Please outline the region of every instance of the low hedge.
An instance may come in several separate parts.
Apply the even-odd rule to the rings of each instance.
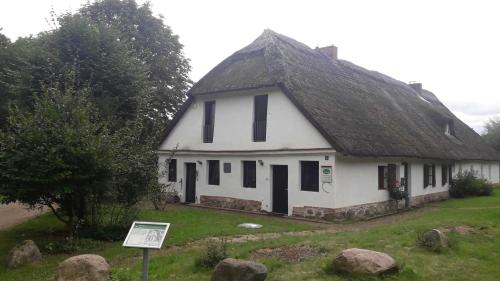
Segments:
[[[470,196],[488,196],[492,195],[493,189],[493,184],[489,183],[487,180],[477,177],[477,174],[471,171],[467,171],[463,172],[459,172],[456,178],[453,179],[449,191],[451,197],[458,198],[462,198]]]

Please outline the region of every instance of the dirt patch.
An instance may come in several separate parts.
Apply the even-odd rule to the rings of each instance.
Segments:
[[[305,259],[321,255],[320,250],[307,246],[299,246],[295,247],[291,247],[269,248],[265,248],[256,250],[251,256],[252,259],[258,260],[263,258],[267,258],[276,257],[283,260],[291,262],[299,262]]]
[[[48,211],[48,208],[36,209],[31,209],[26,205],[18,203],[12,203],[8,204],[0,204],[0,230],[5,230],[30,219],[38,216]]]
[[[478,229],[468,226],[462,225],[464,226],[459,226],[447,227],[440,229],[443,233],[447,233],[454,232],[463,235],[477,234],[479,231]]]

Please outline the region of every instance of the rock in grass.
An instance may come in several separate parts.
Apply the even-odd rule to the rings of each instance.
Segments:
[[[18,245],[11,250],[8,260],[8,267],[13,268],[19,267],[23,265],[31,263],[36,261],[41,260],[42,257],[38,247],[33,240],[25,240],[22,244]]]
[[[263,264],[255,262],[230,258],[227,258],[220,262],[215,268],[214,272],[212,276],[211,281],[262,281],[266,279],[267,275],[267,268]]]
[[[56,278],[56,281],[104,281],[108,279],[110,266],[104,258],[98,255],[88,254],[83,255],[74,256],[65,260],[61,263],[59,265]]]
[[[441,231],[437,229],[432,229],[423,232],[418,239],[418,244],[421,246],[437,252],[441,251],[448,246],[448,240],[446,235]]]
[[[379,275],[380,274],[396,270],[398,267],[394,259],[390,256],[384,253],[380,252],[363,249],[352,248],[344,250],[334,258],[333,265],[336,271],[353,274]]]

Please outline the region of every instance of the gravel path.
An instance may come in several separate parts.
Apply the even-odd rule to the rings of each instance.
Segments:
[[[13,203],[9,204],[0,204],[0,231],[8,229],[14,226],[44,213],[48,210],[46,209],[37,209],[31,210],[25,205],[18,203]]]

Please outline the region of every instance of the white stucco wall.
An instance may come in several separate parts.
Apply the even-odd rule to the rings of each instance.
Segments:
[[[237,92],[217,95],[207,95],[196,97],[196,99],[161,146],[159,150],[169,150],[175,148],[178,143],[178,150],[255,150],[278,149],[321,148],[331,148],[328,142],[279,89],[265,90],[242,93]],[[252,137],[254,101],[254,95],[268,94],[267,133],[267,138],[265,142],[253,142]],[[202,143],[202,131],[204,108],[204,101],[216,100],[215,113],[214,138],[212,143]]]
[[[272,211],[272,165],[288,165],[288,203],[289,215],[292,211],[292,207],[310,206],[314,206],[331,208],[334,203],[333,183],[328,183],[322,184],[320,179],[320,187],[318,192],[306,191],[300,191],[300,161],[319,161],[319,165],[335,166],[335,157],[332,152],[331,154],[303,155],[241,155],[221,156],[197,155],[199,156],[187,155],[177,155],[173,158],[177,159],[177,183],[175,183],[175,189],[180,195],[181,201],[185,201],[185,162],[196,163],[198,175],[196,183],[196,201],[199,202],[200,195],[219,196],[230,197],[251,200],[261,201],[263,210],[268,211]],[[257,161],[256,172],[256,188],[243,188],[243,174],[242,161],[246,160]],[[212,185],[208,185],[208,175],[207,160],[220,160],[220,185],[216,186]],[[226,161],[231,163],[231,173],[223,173],[223,165]],[[159,163],[163,163],[168,156],[166,155],[160,155]],[[265,164],[259,165],[258,160],[262,160]],[[325,160],[325,156],[328,156],[328,160]]]
[[[472,170],[477,176],[485,179],[493,183],[500,183],[500,166],[498,161],[462,161],[455,163],[454,176],[461,171],[463,172]]]

